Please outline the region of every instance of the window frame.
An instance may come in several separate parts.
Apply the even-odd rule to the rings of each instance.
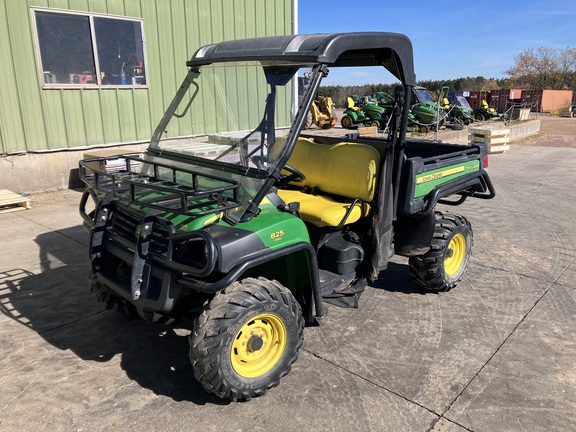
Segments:
[[[30,13],[36,59],[37,76],[42,89],[149,89],[149,78],[147,64],[146,45],[144,29],[144,22],[143,18],[81,11],[52,8],[37,7],[30,7]],[[94,63],[96,79],[96,84],[62,83],[45,83],[42,59],[40,48],[40,42],[36,18],[36,12],[70,15],[89,18],[89,23],[92,52],[92,56]],[[139,23],[142,39],[142,45],[143,67],[145,72],[146,84],[102,84],[102,80],[98,52],[98,44],[94,22],[94,18],[99,18],[114,19],[132,22]]]

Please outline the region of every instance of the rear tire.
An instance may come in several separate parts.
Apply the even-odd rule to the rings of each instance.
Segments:
[[[418,284],[431,291],[441,292],[448,291],[456,286],[463,277],[471,256],[473,241],[473,233],[470,223],[465,217],[449,213],[436,212],[436,226],[430,250],[423,255],[409,258],[410,274]]]
[[[269,389],[278,385],[281,378],[289,373],[291,366],[297,358],[303,341],[304,320],[300,306],[289,290],[277,282],[261,278],[256,279],[248,278],[240,282],[236,282],[215,296],[205,307],[204,311],[195,321],[194,330],[190,335],[190,359],[194,368],[194,375],[207,391],[211,392],[222,398],[237,400],[249,400],[254,396],[264,395]]]

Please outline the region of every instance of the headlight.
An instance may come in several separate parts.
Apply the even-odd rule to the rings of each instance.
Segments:
[[[211,273],[215,266],[217,259],[217,252],[210,236],[198,234],[182,240],[178,242],[175,251],[173,261],[183,267],[180,270],[199,276],[205,276]]]

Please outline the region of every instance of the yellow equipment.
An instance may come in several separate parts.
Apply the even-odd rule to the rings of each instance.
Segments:
[[[334,126],[338,119],[333,113],[334,104],[331,97],[318,96],[312,103],[311,107],[306,119],[305,128],[310,128],[313,124],[323,129],[328,129]]]

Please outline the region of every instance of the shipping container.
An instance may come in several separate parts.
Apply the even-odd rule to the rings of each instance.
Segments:
[[[490,106],[494,108],[500,113],[506,112],[510,107],[515,106],[530,107],[532,112],[555,113],[561,109],[572,105],[573,95],[573,90],[533,90],[508,89],[504,90],[492,90],[487,92],[486,99]],[[481,102],[481,96],[479,91],[471,91],[467,98],[470,105],[473,109],[478,108]]]
[[[522,97],[522,102],[523,106],[530,107],[532,112],[554,113],[558,111],[562,108],[568,107],[572,105],[573,95],[573,90],[523,90]]]
[[[503,90],[491,90],[490,95],[489,102],[491,107],[495,108],[499,113],[504,113],[513,106],[517,106],[522,104],[522,94],[523,90],[515,89],[507,89]]]
[[[550,113],[554,113],[558,112],[562,108],[569,107],[572,105],[573,95],[573,90],[542,90],[542,97],[540,107],[540,112]]]
[[[467,99],[472,109],[475,109],[479,107],[480,101],[479,103],[480,96],[480,92],[476,91],[470,91],[468,96]]]

